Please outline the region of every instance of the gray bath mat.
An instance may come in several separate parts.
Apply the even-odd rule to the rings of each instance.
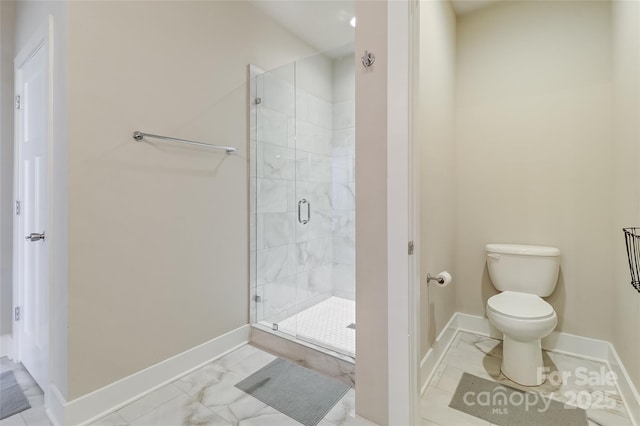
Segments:
[[[16,381],[13,371],[7,371],[0,373],[0,420],[11,416],[30,408],[30,405],[22,390]]]
[[[449,406],[450,407],[501,426],[536,426],[540,425],[551,426],[587,426],[588,423],[585,410],[576,407],[566,406],[562,402],[555,401],[533,392],[527,392],[468,374],[464,372]]]
[[[340,400],[350,387],[341,381],[324,376],[313,371],[282,359],[278,358],[255,373],[235,385],[238,388],[306,426],[316,426],[332,407]]]

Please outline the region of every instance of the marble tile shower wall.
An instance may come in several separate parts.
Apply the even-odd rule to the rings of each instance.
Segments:
[[[333,104],[301,89],[296,90],[286,78],[266,72],[256,78],[255,95],[261,98],[261,104],[252,107],[251,169],[251,227],[252,297],[260,296],[252,321],[278,322],[333,295],[352,298],[354,289],[353,273],[354,197],[353,156],[354,152],[353,103]],[[299,223],[297,215],[298,200],[306,198],[311,205],[311,219],[305,226]],[[333,123],[341,124],[339,130]]]
[[[332,119],[332,172],[333,230],[333,262],[332,277],[333,295],[338,297],[355,300],[355,103],[353,99],[333,104]]]

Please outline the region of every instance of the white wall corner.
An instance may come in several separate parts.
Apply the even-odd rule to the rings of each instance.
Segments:
[[[409,239],[409,185],[410,177],[408,172],[409,158],[409,18],[409,1],[405,0],[388,1],[387,14],[387,189],[388,299],[388,382],[389,424],[410,424],[414,418],[419,406],[413,399],[412,378],[419,374],[410,361],[413,354],[420,350],[411,346],[410,335],[414,332],[410,328],[410,292],[409,259],[407,247]]]
[[[420,367],[420,395],[424,393],[437,365],[439,365],[454,339],[458,331],[458,317],[457,313],[454,313],[427,352],[421,362]]]
[[[13,349],[12,340],[12,336],[9,334],[2,334],[4,335],[0,335],[0,357],[5,357],[13,358],[13,354],[12,349]]]
[[[56,386],[50,383],[48,391],[45,395],[46,400],[45,401],[46,412],[47,416],[54,426],[64,426],[65,406],[68,404],[62,394]]]
[[[250,332],[250,325],[245,325],[179,354],[76,399],[67,401],[58,389],[54,385],[50,386],[47,396],[47,414],[55,426],[64,426],[87,425],[116,410],[201,367],[249,342]]]
[[[640,425],[640,393],[635,386],[618,355],[613,344],[608,342],[608,352],[607,360],[610,368],[616,375],[617,379],[617,384],[620,394],[634,425]]]

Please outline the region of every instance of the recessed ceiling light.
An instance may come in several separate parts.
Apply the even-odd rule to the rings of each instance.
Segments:
[[[350,21],[350,25],[355,28],[356,26],[356,17],[354,16]]]

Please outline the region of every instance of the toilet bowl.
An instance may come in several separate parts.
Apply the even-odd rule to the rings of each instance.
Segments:
[[[489,320],[503,335],[503,359],[501,369],[502,373],[516,383],[527,386],[540,386],[544,381],[541,339],[549,335],[557,325],[557,316],[552,306],[541,298],[550,295],[555,289],[559,272],[560,249],[550,247],[508,244],[487,244],[486,249],[489,274],[494,285],[501,292],[487,300],[486,313]]]
[[[488,319],[497,329],[503,333],[503,360],[501,368],[503,374],[513,381],[522,385],[529,386],[541,385],[544,381],[541,339],[549,335],[555,328],[557,324],[557,316],[552,306],[536,295],[509,291],[505,291],[488,299],[486,312]]]

